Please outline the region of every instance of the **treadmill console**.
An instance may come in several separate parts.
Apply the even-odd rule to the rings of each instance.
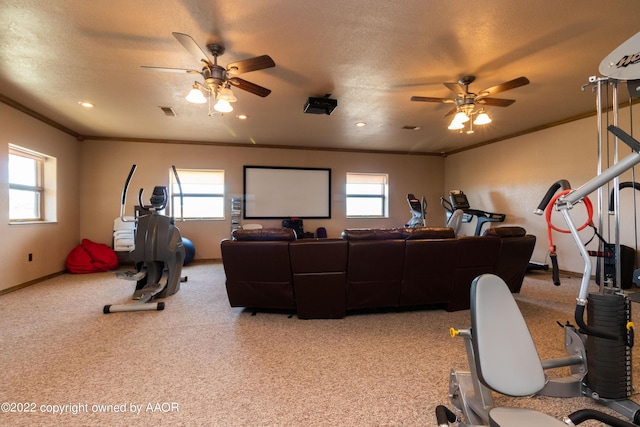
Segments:
[[[454,211],[458,209],[462,209],[463,210],[471,208],[467,198],[467,197],[462,191],[458,190],[450,190],[449,197],[452,209]]]

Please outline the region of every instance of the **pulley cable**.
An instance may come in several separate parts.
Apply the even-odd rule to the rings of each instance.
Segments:
[[[570,229],[562,229],[552,224],[552,215],[556,201],[561,197],[573,191],[572,189],[566,189],[555,195],[546,206],[545,212],[545,216],[547,223],[547,231],[549,244],[550,258],[552,265],[552,272],[554,284],[560,286],[559,271],[556,248],[553,242],[553,230],[562,233],[571,233]],[[590,226],[596,229],[593,223],[593,206],[590,199],[587,196],[582,199],[587,212],[587,218],[584,224],[576,228],[578,232]]]

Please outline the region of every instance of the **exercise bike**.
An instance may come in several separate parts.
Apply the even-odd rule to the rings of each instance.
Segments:
[[[163,310],[165,306],[164,302],[151,302],[156,298],[163,298],[175,294],[180,288],[180,282],[188,280],[181,277],[182,268],[186,254],[179,229],[175,226],[174,219],[160,213],[166,208],[168,200],[167,188],[163,186],[156,186],[150,198],[150,205],[144,205],[142,199],[143,191],[141,187],[138,196],[139,205],[136,214],[135,248],[130,252],[130,260],[135,264],[135,271],[116,271],[116,276],[122,279],[136,281],[136,285],[133,298],[137,303],[110,305],[105,305],[103,310],[105,314],[119,312]],[[128,221],[124,215],[127,190],[136,168],[134,163],[125,182],[123,190],[120,216],[122,221]],[[180,197],[182,201],[182,191],[176,168],[171,166],[180,190]]]
[[[631,426],[640,424],[640,405],[630,400],[631,392],[631,349],[633,342],[630,302],[627,296],[615,289],[604,289],[598,293],[587,294],[591,274],[591,261],[569,212],[578,203],[588,200],[587,195],[600,188],[640,162],[640,143],[615,126],[609,126],[608,130],[632,148],[632,153],[579,188],[561,193],[554,201],[554,206],[562,215],[584,261],[585,265],[574,316],[577,326],[565,324],[565,347],[569,356],[541,362],[523,318],[506,284],[496,275],[481,275],[473,281],[471,289],[471,327],[466,329],[451,329],[451,335],[464,338],[470,371],[452,370],[450,374],[449,393],[453,406],[463,413],[465,421],[461,421],[453,412],[443,406],[438,407],[436,415],[440,426],[457,421],[462,426],[551,426],[574,425],[587,419],[596,419],[614,426]],[[493,403],[492,390],[511,396],[527,396],[535,394],[556,397],[571,397],[588,396],[628,418],[633,424],[597,411],[580,411],[571,415],[564,422],[532,410],[511,408],[496,408]],[[568,366],[571,375],[561,378],[547,378],[543,370]],[[584,320],[585,308],[588,308],[589,325]]]

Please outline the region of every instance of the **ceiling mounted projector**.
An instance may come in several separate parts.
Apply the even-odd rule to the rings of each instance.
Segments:
[[[337,100],[333,99],[329,99],[330,94],[322,98],[310,97],[308,99],[304,106],[304,112],[308,114],[323,114],[330,115],[337,106]]]

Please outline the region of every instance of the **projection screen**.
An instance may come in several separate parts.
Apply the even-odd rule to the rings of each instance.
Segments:
[[[331,168],[308,168],[257,166],[244,166],[243,203],[243,218],[248,219],[283,219],[293,217],[303,219],[326,219],[331,218]]]

